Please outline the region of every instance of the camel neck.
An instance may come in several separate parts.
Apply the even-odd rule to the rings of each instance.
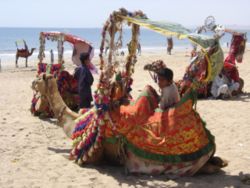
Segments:
[[[54,83],[54,87],[48,87],[47,94],[48,101],[51,108],[54,113],[55,116],[58,120],[59,126],[61,126],[68,137],[71,137],[73,131],[75,127],[75,123],[74,121],[79,115],[69,109],[63,100],[58,90],[56,83]]]
[[[64,107],[65,109],[66,105],[62,99],[58,90],[53,88],[49,88],[49,90],[47,96],[51,107],[56,117],[60,117],[63,109]]]

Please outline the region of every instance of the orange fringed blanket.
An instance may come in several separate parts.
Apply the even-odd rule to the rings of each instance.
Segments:
[[[147,87],[137,101],[127,106],[122,106],[118,109],[110,113],[111,118],[116,129],[109,124],[106,129],[106,138],[114,137],[118,135],[122,135],[126,142],[129,149],[136,154],[141,157],[163,161],[187,161],[196,159],[212,150],[214,146],[213,143],[213,137],[205,127],[204,123],[197,112],[193,109],[194,97],[193,92],[187,93],[175,107],[165,111],[158,109],[154,110],[157,106],[157,97],[153,94],[153,90],[151,87]]]

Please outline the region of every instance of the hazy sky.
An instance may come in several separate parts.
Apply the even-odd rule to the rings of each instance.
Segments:
[[[60,27],[64,28],[75,27],[79,28],[88,27],[101,27],[112,11],[123,7],[131,11],[141,9],[150,18],[154,20],[163,20],[175,22],[188,26],[201,25],[207,16],[212,15],[216,18],[217,23],[225,25],[241,25],[245,26],[250,25],[250,0],[168,0],[0,0],[0,27]]]

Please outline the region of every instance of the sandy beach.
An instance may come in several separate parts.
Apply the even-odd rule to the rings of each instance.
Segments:
[[[36,74],[36,61],[29,62],[29,68],[24,68],[25,64],[23,59],[20,59],[19,68],[14,68],[14,59],[7,68],[3,67],[0,73],[0,150],[1,154],[0,169],[0,187],[4,188],[11,187],[25,187],[29,188],[34,187],[100,187],[170,187],[181,187],[194,188],[203,187],[210,188],[233,187],[249,187],[241,182],[241,175],[250,174],[250,114],[250,66],[249,62],[250,58],[250,50],[248,46],[246,50],[242,64],[238,64],[240,75],[245,80],[244,94],[227,100],[199,100],[197,104],[197,110],[201,116],[206,122],[208,128],[215,137],[217,146],[217,155],[228,160],[229,164],[222,172],[212,175],[197,175],[193,177],[185,177],[169,180],[165,176],[129,175],[125,175],[123,167],[113,167],[105,165],[101,166],[92,166],[90,165],[82,167],[67,159],[71,146],[71,140],[66,137],[61,128],[57,126],[55,119],[40,119],[32,115],[29,110],[33,92],[30,86]],[[167,55],[165,51],[153,52],[144,52],[139,56],[134,75],[134,81],[132,94],[135,99],[146,84],[152,84],[154,88],[158,89],[148,73],[142,69],[144,65],[158,59],[162,59],[174,71],[176,80],[180,79],[183,75],[190,58],[188,51],[174,51],[171,56]],[[66,70],[72,73],[75,68],[68,57],[66,60]],[[99,59],[97,55],[93,60],[93,64],[98,64]],[[95,74],[95,83],[93,89],[94,90],[99,77]]]

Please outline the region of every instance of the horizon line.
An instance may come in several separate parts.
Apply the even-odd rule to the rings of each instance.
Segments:
[[[54,28],[59,29],[100,29],[104,28],[102,26],[100,27],[95,26],[91,27],[76,27],[68,26],[70,27],[65,26],[67,27],[57,26],[0,26],[0,28],[14,28],[12,29],[16,28],[20,29],[24,28],[37,29],[41,28],[56,29]],[[245,25],[231,24],[227,24],[223,26],[227,27],[231,27],[241,29],[250,29],[250,25]],[[200,26],[201,25],[184,25],[184,24],[182,25],[188,28],[196,28]],[[143,29],[146,29],[142,27],[140,27]]]

